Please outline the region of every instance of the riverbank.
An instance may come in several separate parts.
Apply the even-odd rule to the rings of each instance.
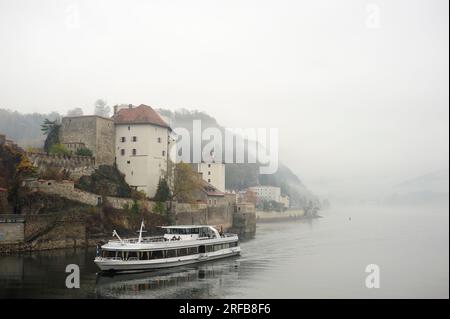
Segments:
[[[287,221],[291,220],[306,219],[315,218],[319,218],[322,216],[311,216],[305,214],[304,210],[298,209],[300,210],[287,210],[282,212],[272,211],[256,211],[256,223],[272,222]]]

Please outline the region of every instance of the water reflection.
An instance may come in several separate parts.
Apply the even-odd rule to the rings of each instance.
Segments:
[[[207,298],[220,297],[224,282],[238,279],[240,262],[239,257],[231,257],[226,259],[200,264],[196,266],[191,266],[179,267],[167,270],[161,270],[149,272],[129,274],[121,274],[111,275],[100,273],[97,276],[95,294],[100,298]]]

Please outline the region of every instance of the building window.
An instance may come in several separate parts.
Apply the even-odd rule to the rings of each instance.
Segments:
[[[132,139],[133,142],[137,142],[137,137],[135,136],[133,136]]]
[[[165,150],[162,151],[162,156],[165,156]]]
[[[128,159],[127,164],[130,164],[130,161]]]
[[[120,151],[122,156],[126,155],[125,154],[125,149],[121,149],[121,151]]]
[[[121,141],[122,143],[126,141],[126,138],[125,137],[121,137]]]
[[[217,200],[214,200],[214,205],[217,205]]]
[[[128,130],[130,131],[130,126],[128,126]]]
[[[212,182],[211,181],[211,179],[208,179],[208,183]]]
[[[208,168],[212,167],[211,166],[211,164],[208,164]]]
[[[158,143],[161,143],[161,137],[158,137],[157,140]]]
[[[137,152],[136,149],[133,149],[132,151],[132,155],[135,156]]]
[[[211,175],[211,173],[212,172],[208,171],[208,175]]]

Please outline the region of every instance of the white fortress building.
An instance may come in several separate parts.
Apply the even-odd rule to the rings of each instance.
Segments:
[[[220,162],[203,162],[194,164],[193,165],[195,171],[202,174],[202,178],[207,182],[212,185],[220,191],[225,193],[225,164]]]
[[[125,174],[126,183],[138,190],[144,191],[147,196],[151,198],[155,195],[160,177],[165,177],[168,169],[168,152],[169,136],[171,129],[169,125],[150,106],[142,105],[136,107],[131,105],[125,106],[118,106],[114,107],[115,140],[115,157],[117,166],[120,171]]]
[[[256,194],[257,201],[273,201],[280,202],[281,198],[281,192],[280,187],[270,186],[253,186],[255,187],[250,187],[248,188]]]

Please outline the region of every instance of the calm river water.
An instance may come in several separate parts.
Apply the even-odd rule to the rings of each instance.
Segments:
[[[73,249],[31,253],[18,256],[0,257],[0,298],[254,298],[449,298],[449,219],[448,208],[419,208],[409,209],[370,207],[332,209],[322,212],[323,218],[312,220],[258,224],[256,237],[241,243],[242,255],[238,257],[165,271],[107,277],[96,275],[97,270],[92,261],[95,253],[94,249]],[[68,290],[65,285],[65,268],[67,264],[79,264],[81,271],[81,288]],[[368,289],[365,285],[365,269],[368,264],[377,264],[380,269],[380,289]]]

